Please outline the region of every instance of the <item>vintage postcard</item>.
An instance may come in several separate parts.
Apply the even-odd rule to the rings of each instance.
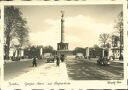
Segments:
[[[1,36],[3,52],[1,55],[4,60],[2,62],[3,64],[2,77],[4,77],[4,84],[3,86],[4,90],[13,90],[17,89],[26,90],[44,90],[48,89],[63,90],[67,90],[100,89],[127,89],[127,52],[128,52],[126,43],[127,39],[127,5],[126,1],[102,1],[94,0],[96,1],[76,2],[46,2],[35,2],[37,1],[29,2],[3,2],[2,6],[1,15]]]

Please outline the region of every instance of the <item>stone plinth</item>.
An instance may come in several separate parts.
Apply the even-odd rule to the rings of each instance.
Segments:
[[[57,46],[57,50],[68,50],[68,43],[58,43]]]

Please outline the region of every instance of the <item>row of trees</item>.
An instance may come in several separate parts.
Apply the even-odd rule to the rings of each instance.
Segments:
[[[103,48],[99,47],[98,45],[94,45],[94,46],[89,48],[89,57],[92,58],[101,57],[102,56],[102,52]],[[87,54],[85,53],[87,53],[86,50],[87,48],[78,47],[77,46],[73,52],[75,56],[76,53],[82,53],[84,55],[85,59]],[[105,56],[109,55],[108,54],[107,50],[105,50]]]
[[[49,45],[50,46],[44,46],[46,47],[40,46],[31,46],[24,49],[24,56],[28,58],[32,58],[36,56],[36,57],[41,58],[41,53],[43,55],[45,53],[52,53],[53,55],[57,53],[56,52],[53,48],[53,47]]]
[[[26,21],[24,17],[23,19],[22,13],[19,8],[17,8],[13,6],[7,6],[6,8],[5,6],[4,14],[5,12],[4,17],[4,24],[5,22],[4,26],[5,24],[4,29],[4,35],[5,39],[4,43],[5,59],[9,59],[9,52],[11,47],[15,48],[16,49],[20,49],[26,46],[29,42],[28,36],[29,30],[29,28],[27,26],[27,21]]]

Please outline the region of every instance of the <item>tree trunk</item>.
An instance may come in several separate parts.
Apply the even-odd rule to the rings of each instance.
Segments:
[[[9,56],[10,46],[10,37],[8,36],[7,35],[6,40],[5,53],[5,59],[9,60]]]
[[[120,31],[120,53],[119,60],[122,60],[122,41],[123,43],[122,38],[123,38],[122,35],[122,31]]]

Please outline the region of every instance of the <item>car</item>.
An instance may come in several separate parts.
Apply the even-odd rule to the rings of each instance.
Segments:
[[[77,59],[83,59],[84,57],[82,53],[77,53],[75,57]]]
[[[47,58],[47,62],[50,63],[54,63],[54,56],[49,56],[51,57]]]
[[[106,66],[110,65],[110,63],[109,59],[108,59],[105,57],[100,57],[97,61],[98,66],[99,65]]]
[[[45,60],[46,58],[47,63],[52,63],[50,62],[54,63],[54,55],[53,57],[52,53],[45,53],[44,56]]]

